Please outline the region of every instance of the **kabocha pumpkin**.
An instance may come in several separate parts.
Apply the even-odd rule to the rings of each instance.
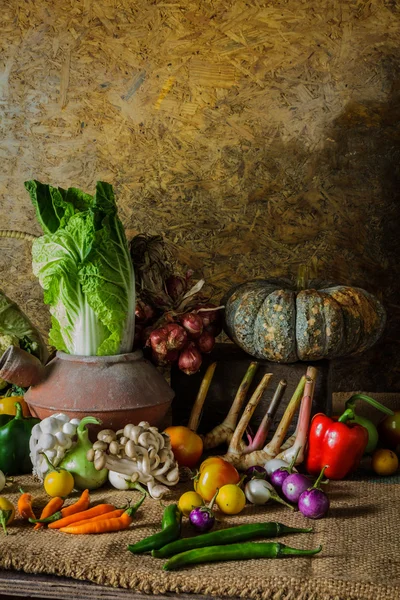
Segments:
[[[265,280],[253,280],[237,286],[228,292],[224,299],[225,311],[225,331],[238,346],[254,357],[275,362],[290,363],[298,360],[305,361],[336,358],[360,353],[371,347],[380,337],[385,327],[386,313],[380,302],[372,295],[363,289],[349,286],[338,286],[320,290],[308,289],[297,291],[281,288],[275,283]]]

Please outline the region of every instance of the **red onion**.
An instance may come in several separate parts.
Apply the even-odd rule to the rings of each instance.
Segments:
[[[186,330],[182,326],[177,323],[169,323],[164,328],[167,332],[167,348],[169,351],[175,350],[179,350],[183,349],[186,344],[188,340],[188,336]]]
[[[153,349],[152,353],[152,357],[153,361],[156,365],[163,366],[167,365],[168,363],[168,353],[165,354],[156,352]]]
[[[155,311],[150,305],[146,304],[139,300],[136,305],[135,312],[136,321],[142,324],[146,324],[150,321],[155,317]]]
[[[180,351],[176,349],[177,350],[169,350],[166,355],[165,360],[168,364],[172,364],[176,362],[177,362],[178,359],[180,354]]]
[[[165,281],[167,292],[168,294],[173,301],[177,301],[187,290],[187,286],[186,279],[178,276],[172,275]]]
[[[200,336],[196,341],[196,344],[199,349],[202,353],[207,353],[211,352],[214,347],[215,343],[215,338],[212,334],[207,331],[203,331],[203,332]]]
[[[222,330],[222,310],[201,310],[204,309],[210,309],[217,308],[215,304],[209,303],[197,306],[196,308],[197,314],[201,317],[203,324],[204,329],[216,337],[216,336],[220,334]]]
[[[149,341],[152,349],[156,354],[161,355],[166,355],[168,350],[167,346],[168,332],[164,326],[160,328],[156,329],[151,332],[149,337]]]
[[[179,357],[178,367],[185,373],[189,375],[196,373],[200,369],[202,362],[202,357],[200,352],[192,341],[181,353]]]
[[[192,338],[198,338],[202,334],[203,328],[203,323],[201,317],[192,311],[191,313],[187,313],[182,316],[180,320],[183,326],[187,331]]]

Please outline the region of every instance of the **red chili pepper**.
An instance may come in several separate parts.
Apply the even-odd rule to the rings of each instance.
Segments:
[[[337,480],[345,478],[348,474],[355,470],[359,464],[368,442],[369,436],[366,428],[358,424],[341,422],[342,417],[347,420],[343,415],[338,422],[321,413],[313,417],[310,428],[305,464],[307,472],[312,475],[318,475],[326,464],[325,476],[330,479]]]

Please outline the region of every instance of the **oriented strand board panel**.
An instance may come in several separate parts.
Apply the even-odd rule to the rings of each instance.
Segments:
[[[399,278],[398,253],[400,134],[399,120],[400,10],[396,0],[136,0],[0,0],[1,17],[0,50],[0,228],[40,233],[23,182],[30,177],[64,187],[74,185],[92,192],[96,180],[107,180],[115,186],[122,218],[130,237],[136,232],[161,233],[175,245],[177,258],[213,283],[218,296],[233,284],[257,276],[294,275],[300,263],[318,263],[320,277],[333,281],[356,284],[381,294],[390,314],[387,342],[376,358],[383,369],[398,353]],[[0,286],[46,329],[49,321],[40,289],[31,272],[29,241],[0,238]],[[399,364],[384,376],[389,388],[400,388]]]

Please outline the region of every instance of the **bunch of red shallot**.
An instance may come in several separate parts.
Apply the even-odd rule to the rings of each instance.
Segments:
[[[138,334],[144,348],[150,352],[152,361],[161,366],[177,363],[179,368],[188,375],[196,373],[200,369],[202,362],[202,354],[210,353],[215,345],[215,339],[222,329],[222,319],[221,310],[216,305],[208,303],[198,306],[190,311],[182,314],[167,313],[155,323],[149,325],[151,318],[147,316],[143,306],[138,305],[136,313]]]

